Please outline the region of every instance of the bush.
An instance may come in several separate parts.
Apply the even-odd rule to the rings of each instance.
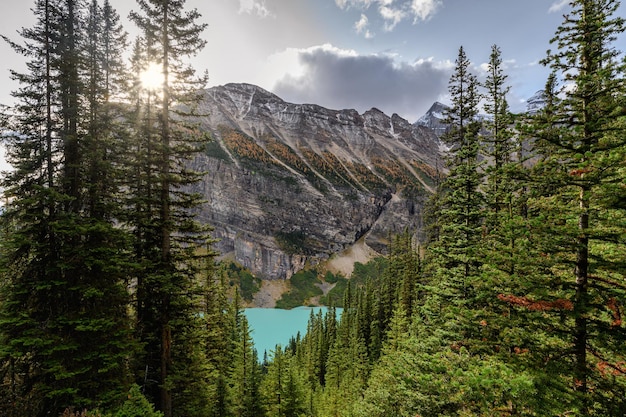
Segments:
[[[110,417],[163,417],[162,413],[154,410],[154,406],[146,398],[141,392],[140,387],[134,383],[129,392],[128,397],[119,410],[115,413],[110,415]]]
[[[291,286],[290,290],[286,293],[277,301],[276,306],[277,308],[288,309],[303,306],[306,300],[313,297],[318,296],[323,294],[322,290],[317,286],[315,284],[320,282],[317,276],[317,271],[313,270],[304,271],[304,270],[293,275],[290,280]]]

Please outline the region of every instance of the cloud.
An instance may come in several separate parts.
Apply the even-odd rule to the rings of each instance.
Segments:
[[[361,15],[360,20],[355,23],[354,27],[357,33],[360,34],[362,33],[366,39],[370,39],[374,37],[374,34],[370,32],[368,28],[369,22],[369,20],[366,15],[362,14]]]
[[[518,67],[516,59],[503,59],[500,68],[505,72],[505,76],[507,70],[513,69]],[[490,62],[484,62],[477,66],[478,72],[485,76],[490,72]]]
[[[272,14],[267,7],[264,0],[239,0],[240,6],[239,13],[255,14],[262,18],[268,17],[273,15]]]
[[[351,8],[355,8],[363,11],[367,11],[374,6],[377,13],[384,20],[384,30],[391,31],[402,21],[412,18],[414,24],[420,21],[425,21],[431,18],[443,4],[443,0],[335,0],[336,5],[343,10]]]
[[[558,12],[564,9],[570,2],[570,0],[558,0],[560,1],[556,1],[549,7],[549,12],[552,13]]]
[[[442,4],[442,0],[412,0],[411,7],[414,17],[414,24],[418,19],[423,21],[427,20],[434,15]]]
[[[387,31],[392,31],[398,23],[405,19],[407,15],[404,10],[393,7],[388,6],[382,3],[379,8],[379,12],[381,16],[385,21],[384,29]]]
[[[413,122],[426,112],[431,105],[445,93],[452,63],[437,63],[431,59],[419,60],[411,63],[399,61],[397,56],[376,54],[368,55],[361,55],[351,50],[343,50],[328,44],[296,51],[300,66],[297,74],[287,74],[276,83],[272,91],[287,101],[298,103],[313,103],[336,109],[353,108],[361,112],[375,107],[390,115],[396,113]]]

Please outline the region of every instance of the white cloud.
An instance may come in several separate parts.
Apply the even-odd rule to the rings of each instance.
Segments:
[[[355,28],[358,34],[364,31],[367,27],[369,23],[369,21],[366,15],[362,14],[361,15],[360,20],[356,23],[355,24]]]
[[[518,67],[518,65],[516,59],[503,59],[500,68],[504,71],[510,70]],[[485,62],[478,65],[477,70],[484,75],[488,74],[490,71],[490,64],[489,62]]]
[[[351,8],[359,9],[365,12],[369,10],[371,6],[376,5],[375,9],[378,14],[384,21],[384,30],[391,31],[402,21],[412,18],[414,24],[420,21],[425,21],[431,18],[443,4],[443,0],[335,0],[336,5],[343,10]]]
[[[342,9],[346,9],[353,6],[357,8],[360,8],[365,9],[369,8],[372,3],[380,0],[335,0],[335,4]]]
[[[264,0],[239,0],[240,6],[239,13],[255,14],[262,18],[270,17],[272,14],[267,7]]]
[[[5,150],[3,146],[0,146],[0,172],[13,170],[11,165],[10,165],[6,159],[5,154]]]
[[[427,20],[435,14],[437,10],[442,4],[442,0],[412,0],[411,7],[414,17],[414,23],[418,20],[422,20],[423,21]]]
[[[398,23],[400,23],[406,17],[406,13],[404,10],[392,7],[390,7],[386,4],[381,4],[379,8],[379,12],[381,16],[385,21],[385,25],[384,29],[387,31],[392,31]]]
[[[371,33],[368,28],[369,24],[369,20],[365,14],[361,14],[360,20],[355,23],[354,27],[357,33],[359,34],[363,34],[366,39],[370,39],[374,37],[374,34]]]
[[[558,12],[564,9],[569,4],[571,0],[558,0],[560,1],[555,1],[550,7],[548,12],[553,13]]]

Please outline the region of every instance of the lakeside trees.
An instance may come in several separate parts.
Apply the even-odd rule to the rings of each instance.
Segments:
[[[624,19],[615,16],[617,1],[572,1],[572,9],[552,41],[556,48],[543,62],[553,71],[545,87],[547,106],[535,115],[511,116],[506,103],[507,88],[498,46],[493,47],[484,86],[487,118],[483,123],[476,118],[478,101],[477,83],[468,70],[470,65],[461,47],[449,88],[453,103],[449,113],[450,172],[437,189],[430,217],[436,224],[429,243],[420,251],[406,247],[420,258],[421,267],[412,273],[415,284],[408,310],[399,293],[395,293],[380,357],[343,356],[343,360],[329,355],[325,385],[318,385],[309,392],[323,405],[308,409],[310,415],[331,416],[553,415],[610,416],[626,413],[624,364],[626,328],[623,324],[626,229],[623,200],[626,141],[624,102],[626,92],[623,55],[611,45],[624,30]],[[388,273],[359,289],[350,290],[341,322],[351,324],[335,336],[330,352],[351,343],[350,334],[359,334],[358,317],[365,316],[364,322],[375,323],[378,318],[363,301],[378,297],[390,284],[388,278],[402,280],[400,258],[391,257]],[[328,383],[357,369],[364,369],[364,374],[349,386]],[[305,341],[310,339],[310,330],[295,350],[306,358],[294,365],[307,372]],[[343,369],[349,357],[354,369]],[[365,342],[363,353],[372,346]]]

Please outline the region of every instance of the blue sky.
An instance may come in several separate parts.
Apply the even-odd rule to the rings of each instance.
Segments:
[[[462,44],[480,77],[493,44],[500,46],[512,89],[508,100],[514,110],[524,110],[524,100],[543,87],[548,71],[538,63],[550,46],[549,41],[569,8],[567,0],[187,0],[188,7],[198,9],[209,26],[205,32],[207,47],[192,61],[199,71],[209,70],[210,86],[239,82],[256,84],[275,93],[287,101],[297,103],[313,103],[335,109],[354,108],[361,112],[376,107],[388,114],[396,113],[412,122],[424,113],[434,101],[446,101],[448,80],[458,49]],[[20,0],[4,6],[0,18],[0,32],[18,40],[16,29],[33,24],[29,1]],[[0,103],[10,102],[9,92],[16,87],[8,82],[8,68],[23,69],[21,58],[2,44],[0,48]],[[132,9],[139,9],[133,0],[109,0],[124,19]],[[138,32],[129,22],[126,26],[132,37]],[[624,39],[620,38],[617,47],[624,51]]]

